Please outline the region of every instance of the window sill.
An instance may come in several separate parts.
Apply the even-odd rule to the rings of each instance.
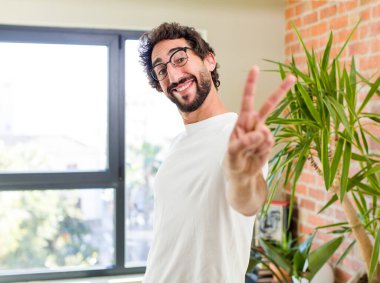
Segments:
[[[141,283],[143,278],[143,275],[126,275],[122,276],[102,277],[87,278],[81,279],[67,279],[63,280],[45,281],[30,281],[27,283]],[[19,282],[17,283],[21,283],[23,282]]]

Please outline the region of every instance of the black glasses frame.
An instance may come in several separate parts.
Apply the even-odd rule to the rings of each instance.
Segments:
[[[179,47],[170,57],[168,61],[165,63],[159,63],[153,66],[150,70],[150,74],[153,79],[157,81],[160,81],[166,78],[167,74],[167,71],[166,73],[163,77],[159,79],[157,76],[156,72],[154,70],[156,67],[161,65],[165,66],[166,71],[167,69],[167,65],[170,63],[175,67],[179,66],[180,67],[184,66],[187,63],[188,59],[187,50],[192,49],[189,47]],[[185,63],[180,65],[176,64],[173,62],[172,61],[173,56],[179,52],[181,51],[184,51],[186,55],[186,59]]]

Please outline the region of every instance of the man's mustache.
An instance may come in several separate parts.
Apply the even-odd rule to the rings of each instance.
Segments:
[[[189,76],[185,77],[181,79],[177,82],[176,83],[172,83],[167,89],[167,93],[170,93],[171,94],[173,89],[174,89],[179,85],[184,83],[189,80],[194,80],[195,82],[197,81],[195,77],[196,76]]]

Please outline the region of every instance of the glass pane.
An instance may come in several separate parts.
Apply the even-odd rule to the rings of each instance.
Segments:
[[[95,46],[48,44],[6,43],[0,41],[0,172],[31,172],[96,171],[105,170],[107,166],[107,104],[108,82],[108,48],[104,46]]]
[[[145,265],[152,238],[153,212],[153,195],[152,184],[154,176],[171,141],[176,134],[183,130],[182,120],[175,106],[164,95],[151,88],[139,62],[137,40],[127,40],[126,45],[126,118],[125,122],[126,142],[126,186],[127,190],[126,197],[126,261],[125,265],[128,267]]]
[[[59,191],[55,190],[14,191],[0,192],[0,274],[41,271],[47,271],[63,269],[76,269],[92,267],[104,267],[114,264],[115,245],[114,240],[114,189],[80,189]]]

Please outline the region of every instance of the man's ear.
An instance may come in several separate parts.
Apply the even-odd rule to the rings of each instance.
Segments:
[[[214,54],[211,52],[205,57],[204,61],[207,68],[210,72],[214,71],[214,70],[216,67],[216,62]]]

